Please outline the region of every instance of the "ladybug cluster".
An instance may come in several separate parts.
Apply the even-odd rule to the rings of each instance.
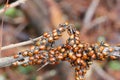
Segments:
[[[47,63],[51,64],[55,64],[56,62],[65,61],[69,62],[75,70],[75,80],[83,80],[86,78],[84,77],[87,71],[92,63],[93,60],[97,60],[101,61],[107,59],[109,57],[111,59],[116,59],[116,57],[111,55],[108,55],[108,52],[105,52],[103,51],[105,47],[109,47],[109,45],[108,44],[103,42],[92,44],[87,43],[85,42],[81,42],[80,39],[80,32],[75,29],[76,28],[71,25],[65,24],[61,24],[59,28],[54,30],[50,33],[44,33],[42,37],[37,41],[36,41],[34,46],[29,50],[23,51],[16,55],[14,55],[14,59],[19,58],[19,56],[27,57],[29,59],[28,62],[22,63],[23,66],[39,64],[41,65]],[[61,45],[57,46],[54,45],[57,40],[62,36],[66,30],[69,36],[69,37],[66,41],[66,43]],[[14,62],[13,64],[15,67],[18,63],[19,62],[24,62],[24,59],[21,59],[21,60]],[[110,52],[115,51],[111,48],[109,48],[109,50]]]

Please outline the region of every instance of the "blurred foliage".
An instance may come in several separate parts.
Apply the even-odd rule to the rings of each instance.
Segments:
[[[20,73],[27,74],[33,71],[34,69],[34,67],[33,66],[29,66],[25,67],[20,66],[17,68]]]
[[[76,29],[80,30],[81,29],[81,25],[79,23],[75,23],[75,25]]]
[[[18,16],[23,16],[23,12],[20,10],[16,8],[10,8],[5,11],[5,15],[8,17],[14,18]],[[3,5],[1,5],[0,8],[1,9],[5,6]]]
[[[4,6],[5,5],[0,5],[0,9],[2,9]]]
[[[23,15],[22,11],[16,8],[9,8],[11,9],[7,9],[5,13],[5,15],[9,17],[14,18],[18,16],[22,16]]]
[[[17,12],[18,13],[16,8],[9,8],[11,9],[7,9],[5,13],[5,15],[13,18],[17,16]]]
[[[36,76],[31,76],[33,77],[29,80],[36,80]]]
[[[98,42],[102,42],[101,41],[105,42],[106,40],[104,36],[99,36],[97,39]]]
[[[6,80],[4,76],[5,75],[0,75],[0,80]]]
[[[109,67],[114,70],[120,70],[120,62],[116,60],[114,61],[110,61],[109,63]]]

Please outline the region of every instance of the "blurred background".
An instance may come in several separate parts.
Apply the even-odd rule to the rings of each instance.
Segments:
[[[0,24],[2,24],[2,20],[4,15],[4,23],[2,32],[0,32],[1,35],[2,33],[2,46],[3,46],[28,40],[30,40],[30,38],[35,38],[43,34],[43,32],[49,32],[54,29],[58,27],[58,25],[67,22],[71,24],[74,24],[77,29],[81,32],[81,40],[91,43],[94,43],[98,41],[105,41],[113,45],[120,43],[120,0],[26,0],[28,1],[24,3],[17,7],[8,9],[4,14],[0,14]],[[62,63],[54,65],[49,65],[45,66],[42,70],[38,71],[36,70],[40,67],[39,65],[33,66],[24,67],[20,66],[15,68],[11,67],[1,68],[0,71],[0,80],[74,80],[74,71],[69,63],[63,62]],[[88,72],[86,76],[86,80],[120,80],[120,62],[119,60],[113,61],[107,60],[103,62],[95,62],[92,66],[90,70]],[[20,47],[3,51],[2,52],[2,57],[9,56],[13,55],[19,51],[24,50],[29,48],[29,46],[22,46],[24,47]],[[0,0],[0,9],[2,9],[6,2],[6,0]],[[9,0],[9,4],[13,3],[17,0]],[[66,40],[67,36],[67,34],[63,40],[62,38],[62,41]]]

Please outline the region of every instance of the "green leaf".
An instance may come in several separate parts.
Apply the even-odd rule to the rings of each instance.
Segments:
[[[13,18],[17,16],[17,9],[15,8],[10,8],[6,10],[5,13],[6,16],[11,17]]]

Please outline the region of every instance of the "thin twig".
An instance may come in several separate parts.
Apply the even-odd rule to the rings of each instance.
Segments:
[[[103,16],[99,17],[93,20],[88,27],[88,31],[89,30],[95,26],[105,22],[108,20],[107,16]]]
[[[107,21],[108,19],[108,17],[106,16],[103,16],[96,18],[92,21],[90,23],[86,23],[90,25],[84,26],[83,30],[84,28],[84,30],[81,31],[82,34],[83,32],[83,34],[88,32],[90,30],[96,27],[99,27],[97,25],[101,24]]]
[[[0,14],[4,13],[7,9],[15,7],[21,4],[26,2],[28,0],[17,0],[16,2],[12,3],[9,5],[8,6],[8,1],[10,0],[7,0],[7,4],[6,2],[7,6],[6,6],[0,10]],[[6,47],[1,47],[3,45],[1,44],[0,49],[1,49],[0,52],[1,54],[1,50],[9,49],[10,48],[14,48],[15,46],[15,45],[11,45]],[[19,46],[23,44],[21,43],[22,44],[17,44],[16,46]],[[30,43],[30,40],[28,43],[24,43],[24,45]],[[3,24],[3,19],[2,21],[2,26]],[[1,42],[2,44],[2,39],[1,37]],[[2,28],[1,31],[2,33]],[[31,41],[31,43],[32,43],[32,42]]]
[[[50,63],[48,62],[46,62],[46,63],[41,66],[41,67],[36,70],[39,71],[44,67]]]
[[[87,26],[91,23],[91,19],[92,19],[96,9],[97,9],[97,7],[99,4],[100,0],[92,0],[92,2],[89,7],[85,15],[84,22],[83,20],[84,27],[89,27]]]
[[[1,26],[1,31],[0,44],[0,57],[2,57],[1,53],[2,53],[1,49],[2,45],[2,38],[3,40],[2,36],[3,38],[3,33],[4,23],[4,19],[5,15],[3,14]],[[7,0],[5,5],[5,9],[3,13],[5,13],[6,10],[9,2],[9,0]]]
[[[15,7],[26,2],[28,0],[18,0],[15,2],[10,4],[7,9]],[[6,7],[5,7],[0,10],[0,14],[1,14],[5,11]]]
[[[36,38],[32,40],[34,41],[30,40],[19,43],[13,44],[6,46],[2,47],[1,50],[4,50],[13,48],[22,46],[30,44],[34,43],[32,42],[38,40],[42,37],[41,36]]]

